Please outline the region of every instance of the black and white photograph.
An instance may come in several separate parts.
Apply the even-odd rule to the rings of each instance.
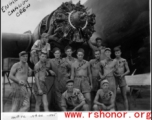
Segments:
[[[151,48],[150,44],[151,34],[151,17],[150,19],[151,5],[150,0],[1,0],[1,47],[2,53],[1,60],[2,66],[1,87],[2,113],[13,112],[54,112],[77,111],[151,111],[151,72],[150,68],[151,62]]]

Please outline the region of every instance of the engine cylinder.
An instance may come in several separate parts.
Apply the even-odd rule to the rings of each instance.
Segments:
[[[9,57],[13,57],[11,58],[18,57],[19,52],[24,51],[22,50],[26,51],[29,51],[31,46],[32,46],[33,43],[32,34],[27,33],[25,34],[8,33],[7,33],[2,33],[2,57],[3,59]]]

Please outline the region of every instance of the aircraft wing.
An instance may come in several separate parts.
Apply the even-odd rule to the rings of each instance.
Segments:
[[[126,78],[127,85],[130,86],[150,86],[151,85],[150,82],[150,74],[141,74],[137,75],[128,76],[124,77]]]

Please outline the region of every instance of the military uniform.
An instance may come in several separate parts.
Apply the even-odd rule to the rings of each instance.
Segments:
[[[63,60],[61,58],[58,62],[54,57],[54,59],[50,59],[50,66],[51,68],[55,73],[56,74],[54,84],[54,88],[53,90],[55,94],[54,93],[55,98],[54,96],[54,101],[56,105],[55,108],[60,111],[61,109],[61,99],[62,93],[66,91],[66,80],[69,79],[69,76],[68,76],[70,72],[70,68],[71,68],[69,64]]]

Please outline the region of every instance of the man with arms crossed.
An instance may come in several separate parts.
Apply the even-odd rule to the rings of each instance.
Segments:
[[[99,83],[100,78],[99,73],[102,73],[103,72],[102,69],[103,71],[102,66],[100,62],[100,50],[99,49],[94,51],[95,59],[90,60],[90,66],[92,77],[92,82],[93,86],[91,94],[92,94],[92,100],[94,100],[94,98],[96,94],[96,93],[100,87],[100,81]]]
[[[121,51],[119,47],[117,47],[114,49],[116,58],[115,59],[117,62],[116,66],[116,70],[114,74],[116,78],[116,81],[120,88],[121,92],[124,102],[125,110],[128,110],[128,102],[126,92],[126,87],[127,83],[126,85],[125,75],[129,74],[130,70],[129,69],[128,64],[126,60],[127,59],[121,58]]]
[[[101,63],[103,67],[103,75],[100,74],[101,79],[104,80],[102,79],[107,79],[109,83],[109,89],[113,92],[115,97],[116,97],[116,81],[114,76],[114,72],[116,63],[116,60],[111,59],[111,49],[110,48],[106,48],[105,50],[105,54],[106,58],[105,59],[101,61]]]
[[[30,94],[27,88],[27,81],[29,73],[33,72],[32,71],[29,67],[27,62],[28,56],[27,52],[23,51],[19,53],[20,62],[15,63],[12,67],[10,71],[9,78],[9,79],[13,80],[14,83],[12,85],[13,92],[12,97],[12,105],[11,112],[25,112],[29,111],[30,103]]]
[[[80,89],[80,90],[84,96],[86,100],[86,102],[89,106],[89,110],[91,107],[91,97],[90,93],[92,88],[92,78],[90,69],[90,65],[89,62],[83,59],[84,55],[84,51],[81,47],[79,50],[78,48],[77,55],[77,60],[72,64],[71,79],[74,80],[74,87]]]
[[[47,61],[47,53],[44,51],[42,51],[39,57],[40,61],[39,59],[39,62],[36,63],[35,68],[35,76],[36,88],[35,90],[37,94],[36,98],[36,102],[35,111],[40,111],[40,109],[41,101],[42,101],[44,108],[45,111],[49,111],[48,106],[47,94],[48,90],[47,92],[47,87],[45,81],[45,80],[47,76],[47,75],[52,74],[50,75],[55,75],[55,74],[52,70],[48,70]]]
[[[62,95],[61,103],[62,111],[69,111],[67,110],[74,111],[79,111],[79,110],[83,111],[87,111],[89,110],[88,106],[85,102],[85,99],[83,95],[80,91],[80,90],[73,87],[73,85],[74,81],[70,79],[69,78],[66,82],[66,85],[67,89]]]
[[[94,104],[93,109],[96,111],[102,110],[103,111],[112,111],[116,110],[114,108],[114,104],[115,98],[113,92],[109,90],[109,84],[108,80],[104,80],[102,81],[101,82],[101,89],[99,89],[94,100]]]

